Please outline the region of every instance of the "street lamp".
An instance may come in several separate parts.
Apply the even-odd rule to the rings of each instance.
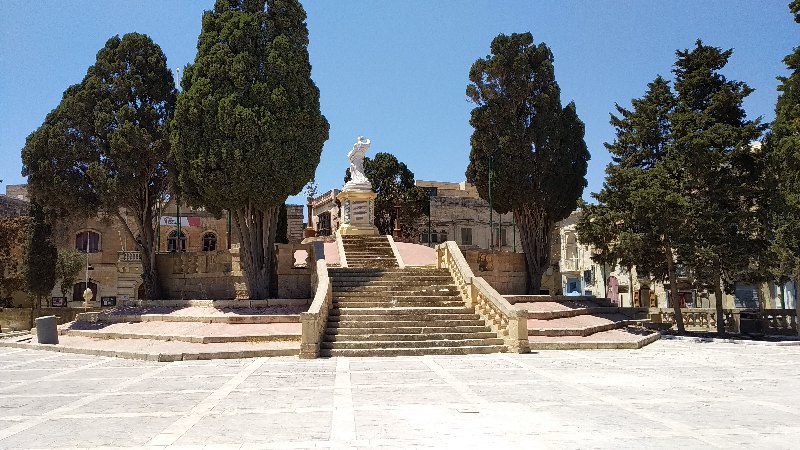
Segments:
[[[316,231],[314,230],[312,218],[312,204],[317,191],[317,186],[312,179],[306,186],[307,204],[307,213],[308,219],[307,226],[304,232],[304,238],[312,237],[316,237]]]

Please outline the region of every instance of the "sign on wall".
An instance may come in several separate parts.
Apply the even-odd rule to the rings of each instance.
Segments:
[[[112,296],[108,297],[102,297],[101,300],[101,307],[116,306],[116,297]]]
[[[202,227],[202,219],[199,217],[192,217],[180,216],[180,225],[184,227]],[[161,216],[160,223],[161,226],[178,226],[178,218],[174,216]]]
[[[51,306],[54,307],[65,307],[67,306],[67,302],[66,297],[52,297],[51,300]]]

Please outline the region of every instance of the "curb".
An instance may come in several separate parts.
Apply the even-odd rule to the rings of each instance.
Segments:
[[[53,345],[13,342],[0,342],[0,347],[6,347],[62,353],[69,353],[96,356],[159,362],[167,362],[197,360],[228,359],[238,359],[262,357],[287,356],[299,356],[299,348],[257,350],[184,353],[158,353],[136,352],[92,349],[62,346],[57,344]]]
[[[682,336],[662,334],[662,339],[669,340],[684,341],[698,343],[707,343],[711,342],[718,343],[725,343],[745,345],[776,346],[800,346],[800,340],[774,341],[760,341],[743,339],[727,338],[714,338],[702,337]]]

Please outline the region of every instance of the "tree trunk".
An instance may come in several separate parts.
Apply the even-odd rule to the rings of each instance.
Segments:
[[[678,333],[683,335],[685,332],[685,327],[683,322],[677,286],[677,278],[674,258],[672,249],[668,244],[665,248],[665,253],[668,272],[668,277],[670,284],[670,296],[672,300],[674,314]]]
[[[724,300],[723,295],[721,274],[717,268],[714,279],[715,280],[714,287],[715,300],[717,333],[721,335],[726,333],[724,320],[723,303]]]
[[[268,299],[273,263],[275,237],[277,229],[279,206],[271,207],[265,210],[259,210],[251,203],[246,207],[232,211],[234,220],[241,239],[240,256],[250,299]]]
[[[551,244],[551,234],[554,224],[540,208],[530,205],[526,205],[512,211],[519,230],[522,248],[525,255],[528,278],[528,294],[539,295],[541,287],[541,279],[550,262]]]
[[[135,225],[138,230],[138,239],[129,226],[124,217],[120,214],[118,218],[126,231],[135,244],[140,256],[142,268],[142,272],[141,276],[144,287],[145,297],[149,300],[158,300],[163,299],[162,291],[156,265],[157,244],[156,227],[153,212],[146,204],[143,214],[135,216]]]

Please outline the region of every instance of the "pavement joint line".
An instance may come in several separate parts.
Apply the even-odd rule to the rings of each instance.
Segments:
[[[775,410],[790,414],[797,416],[800,416],[800,412],[797,409],[778,404],[773,402],[761,400],[754,400],[753,403],[775,409]]]
[[[452,388],[471,405],[478,406],[487,406],[488,402],[479,395],[474,392],[468,385],[454,377],[450,372],[434,361],[434,359],[428,356],[426,356],[421,359],[426,365],[448,385]]]
[[[65,369],[55,373],[33,380],[29,380],[29,382],[35,382],[51,380],[65,374],[74,373],[74,372],[104,364],[108,360],[104,358],[97,361],[93,362],[86,366],[81,366]],[[7,391],[25,384],[24,381],[22,383],[14,386],[5,386],[0,388],[0,392]],[[37,362],[46,361],[52,358],[43,358],[34,360],[31,362]],[[57,356],[53,356],[52,359],[57,359]]]
[[[58,408],[48,411],[41,415],[33,417],[26,421],[2,430],[0,430],[0,441],[43,423],[52,418],[57,418],[67,413],[104,397],[110,392],[118,392],[131,385],[153,376],[171,367],[172,363],[166,364],[139,376],[111,387],[109,391],[98,393],[90,394]],[[89,367],[107,362],[107,357],[89,365]],[[87,366],[70,369],[70,371],[81,370]]]
[[[161,445],[166,446],[173,445],[178,439],[195,425],[226,397],[238,386],[243,382],[265,362],[265,358],[256,358],[219,388],[215,390],[187,413],[183,413],[182,416],[149,441],[145,446],[157,446]]]
[[[356,440],[356,435],[355,416],[353,399],[349,357],[341,357],[336,359],[336,373],[334,381],[333,402],[333,412],[331,416],[331,423],[329,440],[332,444],[339,445],[351,443]]]
[[[569,384],[574,389],[597,398],[609,404],[637,415],[643,418],[656,423],[660,423],[673,431],[686,433],[693,431],[692,427],[682,422],[677,421],[660,417],[655,413],[649,411],[631,407],[628,403],[612,395],[601,393],[596,390],[581,384],[572,382],[567,378],[554,376],[526,362],[515,359],[506,354],[498,353],[498,357],[521,367],[526,367],[540,377],[548,379],[564,384]],[[729,447],[707,439],[701,435],[694,434],[691,437],[715,448],[727,448]]]
[[[0,371],[1,372],[5,370],[15,368],[13,367],[23,366],[28,364],[40,362],[45,361],[57,359],[57,355],[49,355],[38,359],[22,361],[3,367]],[[24,368],[22,369],[16,369],[19,370],[25,370]],[[41,370],[40,368],[36,370]]]

